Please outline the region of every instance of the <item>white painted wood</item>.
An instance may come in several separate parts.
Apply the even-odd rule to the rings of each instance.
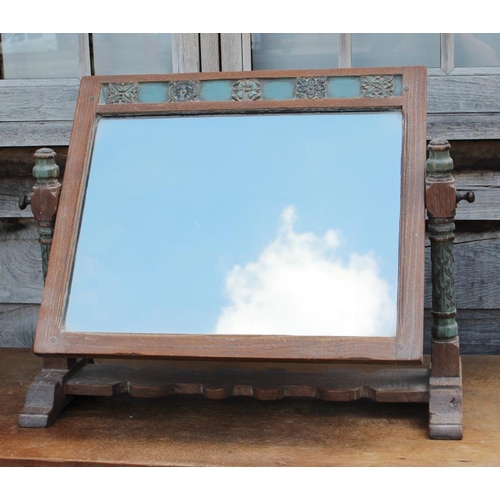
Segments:
[[[351,68],[352,64],[352,54],[351,33],[340,33],[339,36],[339,68]]]
[[[78,33],[79,55],[79,71],[80,77],[92,75],[91,74],[90,44],[89,34],[87,33]]]
[[[201,62],[201,72],[216,72],[220,71],[220,56],[219,33],[200,33]]]
[[[252,58],[251,49],[252,51],[251,42],[251,33],[242,33],[242,56],[243,60],[242,62],[244,71],[248,71],[252,70]]]
[[[220,33],[221,57],[221,67],[222,71],[243,71],[243,60],[242,37],[242,33]]]
[[[453,70],[454,66],[454,34],[446,33],[442,33],[440,37],[441,45],[441,68],[444,73],[448,74]]]
[[[173,57],[173,72],[185,73],[200,72],[200,41],[198,33],[178,33],[172,35]]]

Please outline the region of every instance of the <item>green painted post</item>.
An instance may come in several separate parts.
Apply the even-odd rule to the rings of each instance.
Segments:
[[[456,191],[453,176],[452,178],[453,162],[449,152],[450,144],[445,140],[432,140],[428,146],[429,156],[426,166],[427,174],[427,194],[428,228],[431,245],[432,277],[432,310],[433,320],[431,332],[434,339],[451,339],[457,337],[458,333],[454,295],[454,269],[453,246],[455,225],[454,220],[456,205]]]
[[[31,205],[34,216],[37,223],[37,229],[39,236],[39,241],[41,246],[43,278],[46,279],[50,251],[54,230],[55,219],[58,205],[61,186],[57,179],[59,175],[59,168],[55,161],[56,154],[52,149],[46,148],[42,148],[35,152],[36,165],[33,169],[33,175],[36,179],[31,198]]]

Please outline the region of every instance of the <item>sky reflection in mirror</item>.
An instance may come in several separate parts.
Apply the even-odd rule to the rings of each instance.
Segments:
[[[329,114],[237,115],[140,118],[102,118],[98,122],[66,316],[66,330],[86,332],[363,336],[395,336],[403,115],[399,112],[352,113]]]

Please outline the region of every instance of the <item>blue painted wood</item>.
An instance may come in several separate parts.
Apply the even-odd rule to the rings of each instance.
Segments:
[[[395,75],[393,79],[394,87],[394,95],[397,96],[401,96],[403,91],[402,82],[402,76],[400,75]]]
[[[201,101],[228,101],[232,100],[231,94],[232,96],[233,85],[236,81],[226,80],[220,80],[216,81],[202,81],[201,84],[200,97],[199,95]]]
[[[142,103],[154,103],[163,102],[167,101],[168,97],[168,83],[160,82],[145,83],[139,84],[138,101]]]
[[[106,84],[105,84],[101,86],[101,87],[99,99],[99,104],[106,104],[107,94],[108,93],[107,86]]]
[[[262,80],[263,87],[262,92],[262,98],[265,100],[290,100],[294,98],[294,94],[295,84],[296,79],[276,79],[274,80]]]
[[[355,98],[360,97],[360,77],[333,77],[328,79],[328,83],[327,87],[328,91],[328,98]]]

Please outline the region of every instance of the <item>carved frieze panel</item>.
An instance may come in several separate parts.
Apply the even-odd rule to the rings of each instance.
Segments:
[[[294,78],[257,78],[233,79],[229,78],[215,81],[207,80],[174,80],[115,83],[104,83],[101,90],[100,104],[156,103],[175,102],[179,103],[202,102],[218,102],[231,101],[242,102],[286,100],[315,100],[330,99],[389,98],[402,96],[402,77],[398,74],[391,75],[327,76],[298,76]]]

